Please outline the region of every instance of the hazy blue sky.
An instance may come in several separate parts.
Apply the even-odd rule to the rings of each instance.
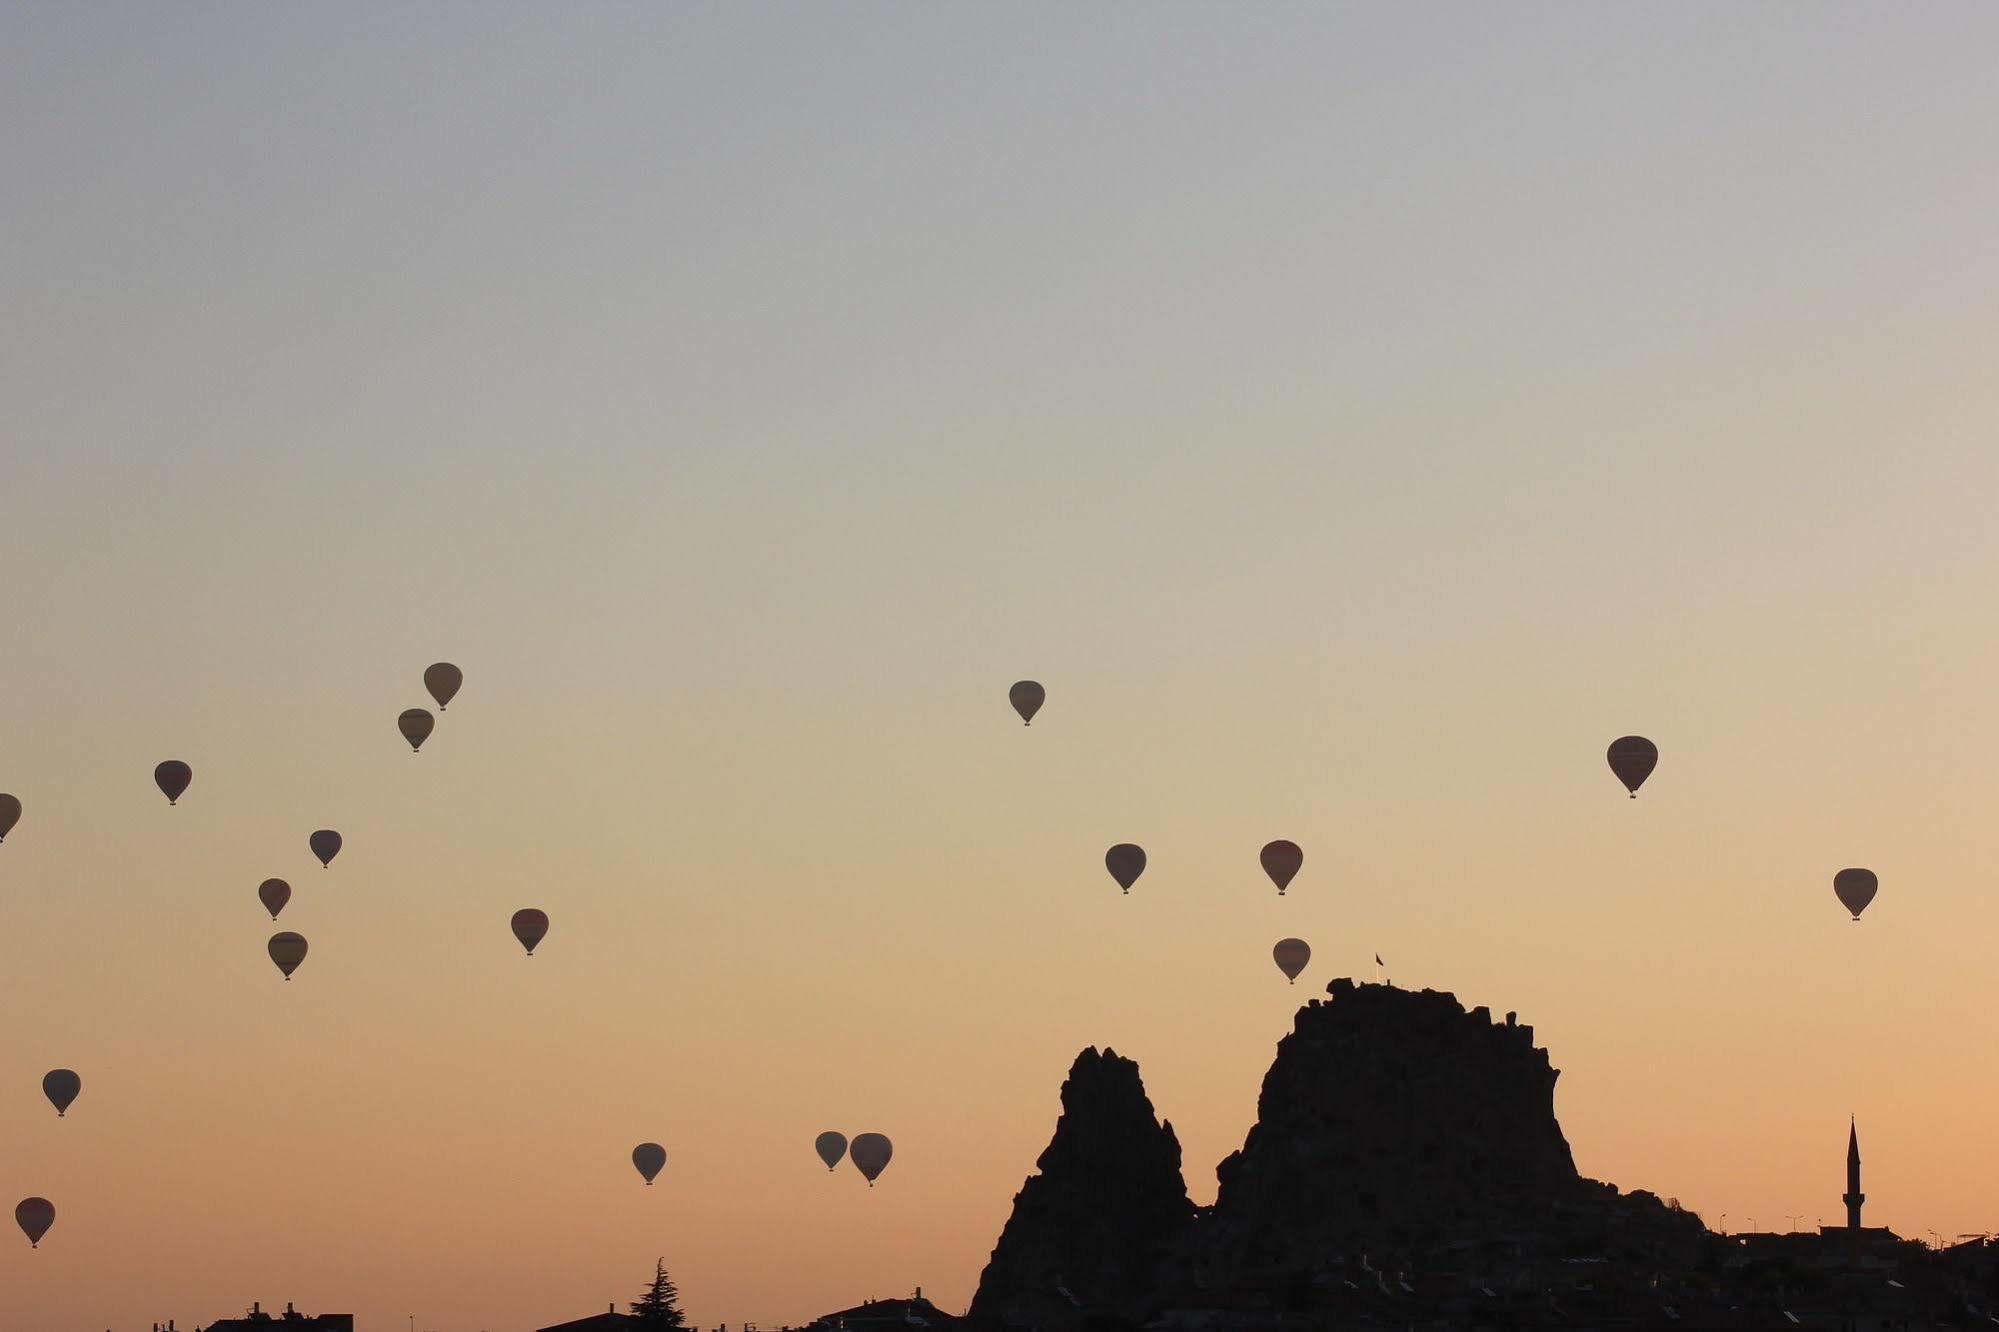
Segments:
[[[1583,1170],[1732,1217],[1835,1214],[1848,1113],[1860,1113],[1873,1218],[1912,1233],[1993,1228],[1995,662],[1999,471],[1999,9],[1986,5],[62,5],[0,8],[0,781],[28,810],[0,859],[0,1197],[50,1196],[60,1219],[40,1252],[0,1243],[0,1323],[68,1332],[211,1320],[254,1297],[463,1332],[557,1321],[630,1296],[663,1251],[702,1323],[794,1320],[913,1284],[960,1308],[1053,1119],[1060,1073],[1089,1041],[1138,1057],[1205,1202],[1292,1006],[1384,952],[1397,978],[1523,1014],[1565,1070],[1558,1105]],[[256,883],[288,874],[313,954],[289,986],[267,964]],[[433,659],[462,664],[466,690],[415,758],[393,729]],[[890,1133],[898,1156],[873,1193],[810,1155],[821,1128]],[[1660,742],[1661,769],[1635,804],[1603,769],[1603,746],[1635,730]],[[1305,871],[1281,903],[1255,869],[1255,848],[1282,835],[1305,847]],[[1832,902],[1831,874],[1853,863],[1881,873],[1882,895],[1858,928]],[[1128,899],[1102,874],[1102,848],[1132,839],[1153,861]],[[83,1073],[84,1098],[60,1125],[34,1089],[51,1065]],[[148,777],[170,755],[195,765],[191,794],[170,812]],[[1004,694],[1023,675],[1048,684],[1045,714],[1023,732]],[[554,920],[532,963],[504,928],[528,904]],[[304,834],[331,824],[349,839],[332,872],[304,861]],[[1286,933],[1316,948],[1296,990],[1267,957]],[[649,1192],[625,1159],[646,1138],[671,1155]]]

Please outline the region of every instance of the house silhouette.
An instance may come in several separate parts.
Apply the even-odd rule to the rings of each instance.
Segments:
[[[309,1316],[298,1313],[289,1301],[283,1314],[275,1315],[262,1311],[260,1303],[253,1302],[250,1312],[243,1317],[220,1320],[197,1332],[277,1332],[278,1328],[285,1332],[354,1332],[354,1316],[350,1314],[324,1314]]]
[[[618,1312],[615,1304],[610,1304],[607,1312],[542,1328],[537,1332],[623,1332],[623,1330],[640,1326],[639,1320],[634,1316]]]

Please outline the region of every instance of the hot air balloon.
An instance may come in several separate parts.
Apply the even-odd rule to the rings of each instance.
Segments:
[[[534,949],[546,935],[549,925],[549,920],[546,914],[539,909],[525,908],[515,912],[511,919],[512,932],[531,958]]]
[[[1658,750],[1654,743],[1642,736],[1624,736],[1612,742],[1608,748],[1606,757],[1613,772],[1626,787],[1634,800],[1638,790],[1654,769],[1658,760]]]
[[[0,841],[4,841],[5,837],[19,821],[22,811],[22,805],[18,798],[10,794],[0,793]]]
[[[281,971],[287,981],[306,956],[308,946],[305,937],[290,931],[273,934],[268,943],[268,951],[272,960]]]
[[[849,1149],[849,1157],[869,1182],[870,1187],[886,1167],[892,1155],[892,1144],[887,1137],[878,1133],[862,1133],[853,1139]]]
[[[1273,947],[1273,957],[1278,967],[1293,984],[1309,962],[1311,949],[1305,941],[1295,938],[1284,938]]]
[[[55,1220],[55,1209],[48,1200],[36,1196],[22,1200],[17,1206],[15,1212],[17,1223],[31,1241],[31,1247],[37,1247],[40,1239],[47,1233]]]
[[[1147,862],[1145,851],[1135,844],[1121,843],[1111,847],[1106,853],[1105,864],[1108,871],[1126,893],[1143,872]]]
[[[154,774],[156,784],[167,797],[172,806],[191,783],[192,771],[187,763],[177,760],[168,760],[157,765]]]
[[[1045,691],[1042,685],[1035,681],[1023,680],[1012,685],[1009,692],[1010,702],[1025,724],[1030,725],[1033,717],[1045,703]]]
[[[1872,871],[1862,868],[1849,868],[1841,871],[1834,877],[1834,888],[1837,898],[1851,913],[1854,921],[1858,922],[1862,911],[1870,904],[1878,890],[1878,878]]]
[[[814,1143],[814,1149],[818,1156],[831,1172],[847,1152],[848,1143],[844,1134],[834,1131],[828,1131],[816,1136]]]
[[[289,901],[292,891],[287,881],[276,878],[270,878],[262,882],[257,890],[259,899],[274,921]]]
[[[462,686],[463,676],[459,668],[449,662],[439,662],[431,665],[423,672],[423,682],[437,704],[441,712]]]
[[[399,716],[397,724],[402,735],[411,745],[413,752],[418,752],[434,728],[434,718],[429,711],[418,708],[404,710]]]
[[[342,836],[336,831],[328,829],[314,831],[309,837],[309,846],[313,853],[321,862],[323,867],[329,866],[331,861],[342,847]]]
[[[44,1093],[57,1110],[59,1117],[63,1117],[70,1104],[75,1100],[81,1089],[80,1077],[73,1071],[66,1069],[56,1069],[46,1073],[41,1083]]]
[[[1284,894],[1287,887],[1302,865],[1302,850],[1294,843],[1287,840],[1276,840],[1265,845],[1258,855],[1263,869],[1276,886],[1280,896]]]
[[[631,1156],[632,1162],[644,1179],[647,1186],[651,1186],[654,1179],[663,1167],[668,1156],[664,1148],[656,1143],[647,1142],[639,1145],[633,1149]]]

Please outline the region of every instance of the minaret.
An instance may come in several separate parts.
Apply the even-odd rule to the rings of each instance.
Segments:
[[[1848,1212],[1847,1239],[1849,1269],[1857,1272],[1861,1265],[1862,1220],[1861,1211],[1865,1196],[1861,1189],[1860,1159],[1857,1141],[1857,1125],[1850,1121],[1849,1142],[1847,1156],[1847,1192],[1842,1196]]]
[[[1866,1197],[1861,1190],[1861,1163],[1857,1141],[1857,1124],[1851,1123],[1847,1156],[1847,1192],[1842,1196],[1848,1212],[1848,1228],[1856,1233],[1862,1228],[1861,1209]]]

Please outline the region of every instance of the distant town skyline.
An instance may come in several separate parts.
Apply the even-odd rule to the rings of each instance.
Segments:
[[[87,1332],[284,1299],[379,1330],[536,1328],[604,1306],[665,1254],[693,1322],[777,1326],[921,1286],[942,1309],[966,1308],[1080,1048],[1127,1053],[1174,1124],[1191,1201],[1212,1204],[1278,1041],[1331,977],[1384,975],[1529,1018],[1562,1072],[1555,1109],[1583,1174],[1674,1196],[1709,1222],[1838,1215],[1840,1128],[1862,1126],[1870,1226],[1949,1236],[1993,1227],[1999,898],[1991,889],[1999,475],[1996,9],[1974,6],[984,5],[67,4],[26,0],[0,13],[6,215],[0,335],[0,789],[22,803],[0,846],[0,1199],[53,1205],[47,1236],[0,1243],[0,1328]],[[876,1184],[814,1152],[825,1131],[893,1140]],[[1606,745],[1635,735],[1660,753],[1636,800],[1606,765]],[[1833,878],[1862,866],[1879,886],[1855,924]],[[1280,896],[1260,853],[1284,841],[1303,857]],[[1127,894],[1104,862],[1123,843],[1147,857]],[[463,669],[446,710],[423,678],[440,661]],[[64,1069],[82,1086],[60,1118],[42,1080]],[[287,981],[271,955],[280,932],[309,945]],[[193,773],[171,806],[154,775],[170,759]],[[631,1160],[641,1143],[667,1155],[650,1188]],[[1272,949],[1310,946],[1294,987]],[[1011,688],[1045,687],[1027,726]]]
[[[1578,1178],[1550,1106],[1554,1075],[1530,1025],[1461,1006],[1451,994],[1336,979],[1303,1009],[1264,1081],[1258,1124],[1221,1172],[1237,1192],[1201,1209],[1188,1200],[1172,1125],[1147,1100],[1138,1066],[1109,1049],[1079,1053],[1060,1091],[1062,1112],[995,1245],[969,1312],[940,1310],[917,1285],[907,1298],[867,1299],[800,1324],[804,1329],[1027,1328],[1064,1332],[1100,1327],[1276,1329],[1311,1321],[1354,1327],[1569,1324],[1747,1326],[1954,1326],[1999,1302],[1999,1246],[1986,1234],[1927,1245],[1865,1222],[1858,1124],[1850,1121],[1844,1157],[1844,1224],[1757,1231],[1710,1230],[1673,1200]],[[699,1328],[678,1309],[678,1289],[661,1258],[641,1299],[542,1327],[537,1332],[618,1332],[651,1327]],[[245,1332],[274,1326],[352,1332],[352,1315],[266,1312],[256,1303],[242,1317],[192,1325],[191,1332]],[[1400,1106],[1414,1080],[1429,1092]],[[1398,1199],[1375,1191],[1386,1182],[1405,1189]],[[1252,1258],[1231,1274],[1231,1250]],[[1258,1137],[1274,1175],[1253,1156]]]

